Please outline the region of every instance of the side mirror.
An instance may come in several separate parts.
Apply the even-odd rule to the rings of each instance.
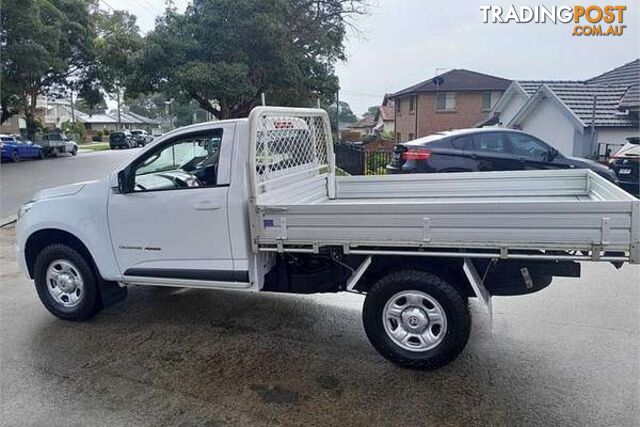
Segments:
[[[117,176],[118,184],[118,192],[121,194],[125,194],[130,192],[128,182],[129,184],[129,177],[128,168],[127,168],[120,171]]]

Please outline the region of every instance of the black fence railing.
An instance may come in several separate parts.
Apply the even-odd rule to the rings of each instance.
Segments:
[[[386,165],[390,162],[393,152],[382,150],[368,150],[362,144],[344,143],[337,143],[333,146],[336,158],[336,166],[351,175],[380,175],[386,173]]]

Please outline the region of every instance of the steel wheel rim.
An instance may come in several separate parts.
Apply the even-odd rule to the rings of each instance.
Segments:
[[[84,295],[85,288],[83,279],[76,266],[68,260],[60,259],[52,262],[47,269],[46,278],[47,289],[52,298],[58,303],[65,307],[70,308],[77,306],[81,301]]]
[[[415,290],[409,290],[397,293],[390,298],[385,305],[382,314],[382,318],[385,331],[390,339],[397,345],[406,350],[414,352],[422,352],[430,350],[441,344],[447,332],[447,318],[444,310],[438,301],[427,293]]]

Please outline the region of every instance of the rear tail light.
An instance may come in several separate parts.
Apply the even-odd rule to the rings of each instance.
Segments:
[[[409,160],[429,160],[432,155],[432,151],[430,150],[425,150],[409,149],[409,150],[403,153],[402,154],[402,159],[406,161]]]

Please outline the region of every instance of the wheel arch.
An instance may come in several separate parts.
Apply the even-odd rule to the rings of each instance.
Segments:
[[[100,274],[94,259],[84,242],[79,238],[70,232],[54,228],[45,228],[37,231],[30,235],[26,241],[24,247],[24,254],[29,276],[33,279],[34,273],[35,262],[38,255],[44,248],[52,244],[64,244],[73,248],[83,255],[88,261],[97,277],[99,278]]]
[[[355,289],[361,292],[365,292],[369,289],[379,280],[383,277],[395,271],[411,269],[425,271],[436,275],[445,280],[458,289],[462,295],[469,296],[475,295],[462,269],[462,259],[458,258],[444,257],[397,256],[373,256],[371,265],[355,287]]]

